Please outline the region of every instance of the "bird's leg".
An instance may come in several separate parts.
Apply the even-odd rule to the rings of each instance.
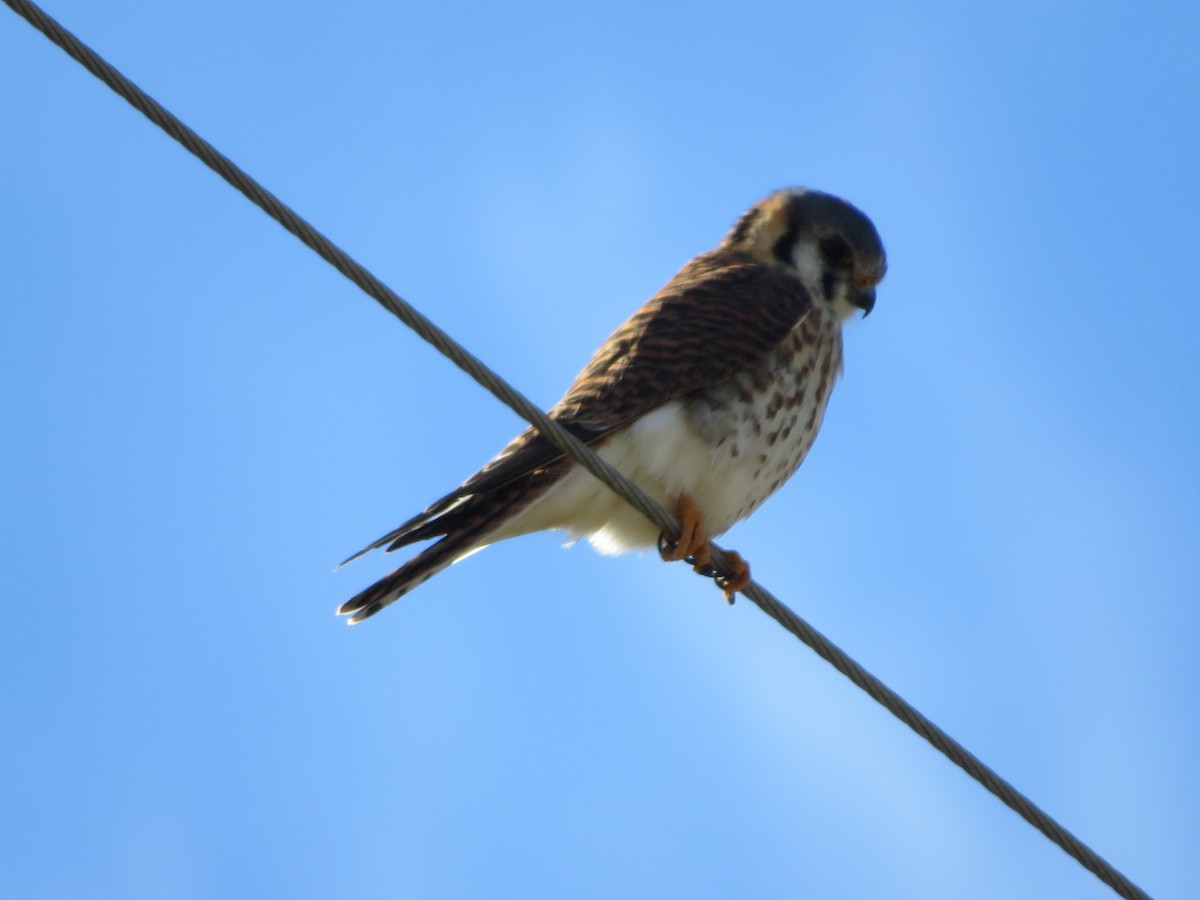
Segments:
[[[688,496],[684,493],[680,495],[676,505],[676,512],[680,520],[680,535],[675,541],[668,541],[663,534],[659,536],[659,551],[662,559],[669,562],[687,559],[697,565],[705,565],[708,561],[708,541],[700,512]]]

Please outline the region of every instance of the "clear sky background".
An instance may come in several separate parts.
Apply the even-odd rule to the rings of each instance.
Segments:
[[[1105,898],[1106,888],[745,600],[728,609],[710,583],[647,554],[610,559],[544,534],[489,548],[354,630],[333,618],[334,606],[389,569],[390,558],[333,565],[459,482],[522,426],[515,417],[6,9],[0,15],[0,412],[0,558],[6,623],[0,633],[0,893],[10,897],[678,897]],[[1200,12],[1194,3],[934,4],[328,4],[53,0],[49,11],[537,401],[550,406],[601,341],[690,257],[713,246],[744,208],[775,188],[802,183],[843,195],[875,218],[892,263],[873,316],[846,329],[846,370],[813,453],[788,486],[722,541],[747,556],[758,579],[1157,897],[1199,896],[1200,366],[1200,176]]]

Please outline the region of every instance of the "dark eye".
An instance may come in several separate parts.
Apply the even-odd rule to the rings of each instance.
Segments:
[[[821,255],[828,264],[841,268],[849,267],[852,262],[852,251],[847,242],[841,237],[834,236],[822,239],[819,244]]]

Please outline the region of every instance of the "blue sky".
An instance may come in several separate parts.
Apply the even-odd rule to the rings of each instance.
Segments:
[[[520,427],[520,422],[19,19],[0,15],[0,246],[4,325],[0,332],[0,549],[8,624],[1,632],[0,893],[23,897],[1110,897],[1107,889],[747,602],[727,608],[710,584],[649,555],[608,559],[542,534],[495,547],[444,573],[367,625],[347,630],[331,609],[389,567],[384,557],[332,566],[460,481]],[[726,536],[764,584],[1157,897],[1197,895],[1200,524],[1196,149],[1200,135],[1200,13],[1190,4],[912,4],[603,5],[487,5],[57,2],[48,10],[539,403],[551,405],[602,339],[691,256],[712,246],[742,209],[776,187],[802,183],[846,196],[876,220],[892,264],[874,316],[847,329],[846,371],[813,454],[784,490]]]

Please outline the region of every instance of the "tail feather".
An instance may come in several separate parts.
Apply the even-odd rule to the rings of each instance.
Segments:
[[[455,525],[447,519],[447,514],[456,512],[462,504],[482,496],[508,491],[514,483],[528,481],[530,476],[541,473],[540,483],[549,483],[546,475],[550,470],[561,471],[562,452],[530,427],[516,437],[492,460],[453,491],[441,498],[419,514],[340,563],[340,568],[379,548],[387,546],[386,553],[408,544],[453,532]],[[573,427],[580,437],[585,437],[586,429]]]
[[[339,569],[377,549],[387,546],[386,552],[390,552],[402,546],[432,537],[449,533],[453,526],[447,523],[445,516],[468,498],[455,492],[440,499],[425,510],[339,563],[336,568]]]
[[[342,604],[336,612],[340,615],[352,615],[347,624],[356,624],[375,614],[476,548],[486,536],[486,532],[480,534],[481,529],[471,529],[442,539],[415,556],[400,567]]]
[[[386,545],[388,552],[405,545],[435,537],[441,538],[395,570],[341,605],[336,612],[340,615],[350,615],[349,624],[356,624],[373,615],[453,563],[490,542],[493,535],[515,514],[538,498],[559,476],[559,472],[541,470],[497,489],[482,493],[465,495],[453,494],[443,498],[423,512],[348,559],[343,565],[373,550]]]

